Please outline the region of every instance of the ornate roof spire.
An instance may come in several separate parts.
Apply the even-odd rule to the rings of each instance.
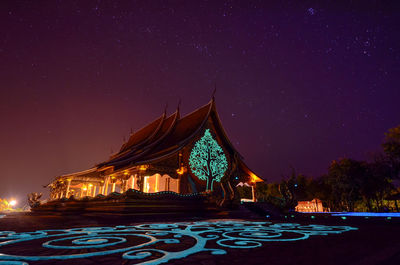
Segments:
[[[177,106],[177,110],[179,113],[181,103],[181,99],[179,98],[178,104]]]
[[[168,106],[168,101],[165,105],[164,111],[164,115],[166,115]]]
[[[215,94],[217,89],[216,87],[216,83],[215,81],[214,88],[214,89],[212,93],[212,99],[214,102],[215,98]]]

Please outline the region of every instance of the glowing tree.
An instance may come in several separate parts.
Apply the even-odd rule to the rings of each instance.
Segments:
[[[228,167],[228,163],[225,155],[222,148],[212,136],[209,130],[210,129],[206,129],[204,135],[201,139],[196,142],[191,152],[189,159],[189,165],[192,172],[196,176],[201,180],[206,180],[207,182],[206,191],[213,190],[213,185],[214,181],[220,182],[226,171]]]

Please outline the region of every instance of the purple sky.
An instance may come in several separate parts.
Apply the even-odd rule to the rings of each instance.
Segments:
[[[253,170],[269,181],[275,181],[288,174],[292,165],[300,173],[317,176],[326,172],[331,160],[346,156],[365,160],[369,152],[379,151],[384,132],[400,123],[399,58],[400,29],[397,16],[400,9],[389,1],[357,1],[343,5],[326,4],[294,1],[269,5],[264,1],[130,1],[114,3],[109,1],[0,1],[0,151],[1,170],[0,197],[25,200],[26,193],[43,190],[41,185],[49,183],[54,176],[85,169],[108,158],[112,150],[116,152],[131,129],[137,130],[160,115],[168,101],[170,113],[174,111],[180,97],[182,115],[187,113],[209,101],[215,82],[217,86],[216,103],[222,122],[231,140]]]

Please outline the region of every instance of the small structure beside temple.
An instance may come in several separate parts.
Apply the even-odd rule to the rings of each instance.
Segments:
[[[67,205],[69,201],[90,201],[97,202],[106,201],[112,197],[114,200],[136,202],[150,200],[162,201],[166,195],[170,201],[200,200],[216,207],[230,207],[240,202],[240,198],[235,186],[240,182],[255,186],[257,182],[264,181],[247,167],[242,157],[230,142],[218,116],[214,97],[209,103],[182,117],[179,108],[172,114],[168,116],[166,111],[159,117],[131,135],[118,152],[112,155],[109,159],[86,170],[74,173],[58,176],[48,186],[50,190],[50,200],[45,205],[60,209],[56,201],[62,201],[63,205]],[[38,209],[46,207],[42,205]]]
[[[295,211],[300,212],[330,212],[330,209],[323,206],[322,202],[320,199],[314,198],[313,200],[309,201],[298,201],[298,203],[296,207],[295,206]]]

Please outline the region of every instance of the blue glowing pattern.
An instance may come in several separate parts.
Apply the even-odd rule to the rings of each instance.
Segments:
[[[330,214],[333,216],[349,216],[366,217],[400,217],[400,213],[383,213],[365,212],[335,212]]]
[[[204,135],[201,139],[196,142],[190,154],[189,161],[189,165],[191,170],[195,176],[202,180],[206,180],[206,191],[213,191],[213,181],[220,182],[228,168],[228,163],[225,155],[223,150],[216,140],[212,136],[209,129],[206,129]]]
[[[201,252],[209,252],[213,255],[227,254],[226,248],[239,248],[244,249],[260,247],[264,242],[279,241],[292,241],[303,240],[315,235],[324,235],[335,234],[358,229],[353,227],[345,226],[303,225],[292,223],[255,222],[235,220],[215,221],[145,224],[130,226],[100,227],[92,227],[36,231],[19,233],[11,231],[0,231],[0,264],[25,264],[30,261],[49,261],[99,257],[114,254],[120,254],[122,259],[134,260],[142,264],[158,264],[167,263],[172,260],[181,259],[193,254]],[[46,254],[51,250],[56,251],[62,251],[49,256],[39,255],[26,256],[22,255],[15,255],[3,253],[7,247],[30,242],[28,251],[38,254],[34,249],[36,245],[41,250],[46,249]],[[171,244],[177,244],[176,251],[166,250],[165,246]],[[136,239],[136,243],[132,243],[132,239]]]

